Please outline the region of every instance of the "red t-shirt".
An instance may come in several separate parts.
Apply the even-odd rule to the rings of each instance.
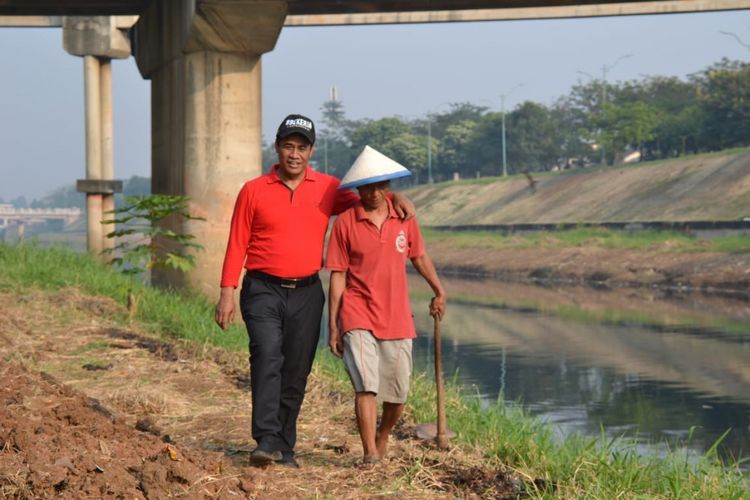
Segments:
[[[338,189],[340,182],[337,178],[315,171],[308,165],[303,182],[292,192],[277,175],[278,164],[270,172],[246,183],[240,191],[235,204],[221,278],[221,287],[237,287],[242,268],[261,271],[275,276],[287,278],[306,277],[319,271],[322,265],[323,245],[330,216],[338,214],[355,204],[359,199],[352,191]]]
[[[346,285],[339,313],[341,332],[347,332],[356,328],[370,330],[375,337],[381,339],[403,339],[416,337],[408,293],[405,261],[424,255],[424,243],[415,217],[405,221],[398,218],[389,200],[389,215],[380,230],[366,217],[363,206],[359,203],[339,216],[334,224],[327,251],[326,266],[330,271],[346,271]]]

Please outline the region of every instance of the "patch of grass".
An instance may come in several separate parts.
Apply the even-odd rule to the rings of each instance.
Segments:
[[[477,396],[464,393],[453,383],[448,384],[446,392],[446,409],[450,427],[459,434],[455,442],[481,450],[490,464],[504,464],[526,480],[527,490],[533,497],[544,498],[555,496],[566,498],[747,498],[747,479],[734,464],[723,464],[716,451],[718,443],[697,460],[689,460],[683,452],[671,452],[662,457],[638,455],[634,446],[620,440],[585,438],[575,435],[558,444],[554,439],[550,428],[524,412],[519,405],[505,405],[501,396],[494,405],[487,408]],[[58,249],[44,249],[32,246],[10,247],[0,244],[0,288],[21,292],[36,288],[51,289],[75,286],[91,294],[105,295],[124,302],[127,279],[86,256]],[[142,288],[142,296],[138,319],[148,322],[156,332],[172,337],[221,346],[230,349],[245,348],[245,331],[238,327],[227,333],[220,333],[213,323],[212,307],[206,299],[189,294]],[[436,421],[433,382],[424,374],[417,374],[413,379],[407,414],[415,422]],[[316,371],[324,376],[333,390],[350,390],[342,363],[327,352],[321,352],[316,359]],[[157,399],[131,402],[136,405],[149,405],[148,411],[159,412],[162,402]],[[411,470],[405,471],[405,483],[420,473],[418,460]]]
[[[423,237],[428,243],[440,242],[447,242],[460,248],[475,248],[492,249],[521,248],[529,243],[500,232],[480,231],[440,231],[426,227],[421,229]]]
[[[558,249],[576,247],[588,247],[612,249],[622,249],[644,251],[749,253],[750,253],[750,236],[730,236],[707,240],[699,239],[677,231],[644,230],[638,231],[611,230],[606,228],[586,227],[556,231],[545,231],[510,234],[501,232],[481,231],[441,231],[425,227],[422,232],[427,243],[444,242],[459,248],[498,249],[518,249],[537,248]]]
[[[96,358],[90,357],[86,357],[78,361],[81,367],[87,370],[93,371],[100,370],[107,370],[112,368],[112,363],[107,360]]]
[[[744,236],[727,236],[712,241],[715,251],[729,253],[750,253],[750,237]]]
[[[110,346],[110,342],[105,340],[99,340],[91,342],[78,348],[70,353],[74,355],[78,355],[86,353],[91,351],[108,348]]]

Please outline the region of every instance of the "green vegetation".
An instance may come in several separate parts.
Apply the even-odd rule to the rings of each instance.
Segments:
[[[458,443],[482,450],[489,463],[505,464],[526,480],[533,497],[616,498],[714,498],[735,499],[746,498],[748,494],[746,478],[738,470],[737,464],[722,464],[715,447],[698,459],[691,459],[677,450],[663,457],[639,456],[633,446],[623,441],[572,436],[559,443],[554,440],[550,428],[527,415],[516,406],[506,406],[500,401],[488,409],[476,398],[462,393],[453,385],[448,388],[446,409],[451,427],[459,433]],[[87,293],[106,296],[124,304],[127,278],[87,256],[64,250],[26,245],[11,247],[0,244],[0,290],[24,294],[34,289],[54,289],[76,287]],[[149,325],[154,332],[173,339],[184,339],[239,350],[246,348],[245,333],[241,327],[235,325],[227,332],[220,332],[213,322],[212,305],[203,297],[187,293],[167,292],[144,287],[137,319]],[[434,387],[425,375],[417,375],[410,395],[409,412],[416,422],[435,421]],[[341,363],[322,352],[316,360],[316,371],[329,379],[333,389],[349,390]],[[128,316],[121,312],[120,321],[127,322]]]
[[[750,250],[750,238],[745,236],[728,236],[712,241],[713,245],[714,251],[730,253],[748,253]]]
[[[79,355],[88,352],[106,348],[111,344],[107,341],[96,341],[87,344],[79,348],[72,351],[72,354]]]
[[[429,170],[436,181],[450,180],[456,172],[464,179],[499,175],[503,150],[502,127],[506,125],[506,148],[508,173],[515,174],[581,167],[594,164],[619,164],[628,154],[638,152],[642,160],[658,160],[749,145],[750,110],[745,104],[750,98],[750,63],[724,59],[686,78],[651,76],[624,82],[608,82],[595,78],[574,85],[568,93],[549,105],[526,100],[506,112],[467,102],[456,102],[416,118],[393,116],[376,119],[347,119],[343,102],[338,99],[327,100],[321,107],[322,119],[319,128],[319,144],[326,144],[325,156],[321,150],[316,158],[319,169],[342,177],[364,145],[368,144],[410,168],[417,184],[428,183]],[[274,153],[270,146],[264,150],[264,165],[273,162]]]
[[[111,248],[103,252],[114,256],[111,262],[127,275],[141,275],[158,267],[188,272],[195,268],[194,256],[185,252],[203,250],[203,246],[194,242],[195,236],[175,231],[164,223],[168,219],[173,223],[184,220],[206,220],[190,215],[188,208],[189,198],[184,196],[155,194],[141,197],[126,197],[124,206],[107,213],[113,217],[102,222],[113,225],[113,229],[106,237],[120,241]]]
[[[110,267],[94,261],[87,255],[59,248],[44,248],[33,245],[22,245],[11,247],[0,243],[0,289],[20,293],[32,288],[56,290],[68,287],[76,287],[89,294],[107,296],[124,305],[131,282],[129,278]],[[235,349],[247,348],[246,333],[243,327],[232,325],[225,333],[219,330],[213,322],[213,306],[203,297],[193,293],[166,292],[134,282],[134,292],[141,296],[137,313],[134,318],[148,326],[153,332],[169,338],[183,339]],[[117,320],[128,321],[128,316],[124,314]]]
[[[423,228],[423,235],[427,242],[447,242],[461,248],[518,249],[535,248],[596,247],[600,248],[679,252],[707,252],[750,253],[750,236],[730,236],[707,240],[700,239],[675,231],[646,230],[638,231],[611,230],[606,228],[584,227],[575,229],[550,232],[541,232],[522,234],[504,234],[499,232],[477,231],[440,231],[427,228]]]

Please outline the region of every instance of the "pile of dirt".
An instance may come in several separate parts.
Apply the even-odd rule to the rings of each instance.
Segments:
[[[219,498],[221,491],[227,496],[238,496],[248,488],[247,483],[222,474],[222,455],[198,454],[148,433],[138,431],[117,418],[98,402],[60,383],[50,376],[33,372],[16,363],[10,363],[0,360],[0,379],[4,380],[0,393],[0,495],[4,498],[65,497],[71,498],[112,496],[134,498],[159,498],[171,496]]]

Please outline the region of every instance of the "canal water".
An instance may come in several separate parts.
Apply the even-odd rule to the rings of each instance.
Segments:
[[[520,404],[534,415],[551,424],[558,437],[574,432],[592,436],[624,437],[635,441],[644,452],[679,448],[700,454],[706,450],[729,429],[719,448],[722,457],[750,457],[750,302],[746,299],[690,294],[666,294],[649,290],[598,290],[588,287],[551,287],[443,278],[449,298],[447,315],[441,326],[444,378],[453,378],[470,394],[476,394],[489,404],[499,398],[512,405]],[[410,276],[411,299],[418,336],[414,350],[415,369],[433,374],[433,323],[427,312],[431,292],[418,276]]]

